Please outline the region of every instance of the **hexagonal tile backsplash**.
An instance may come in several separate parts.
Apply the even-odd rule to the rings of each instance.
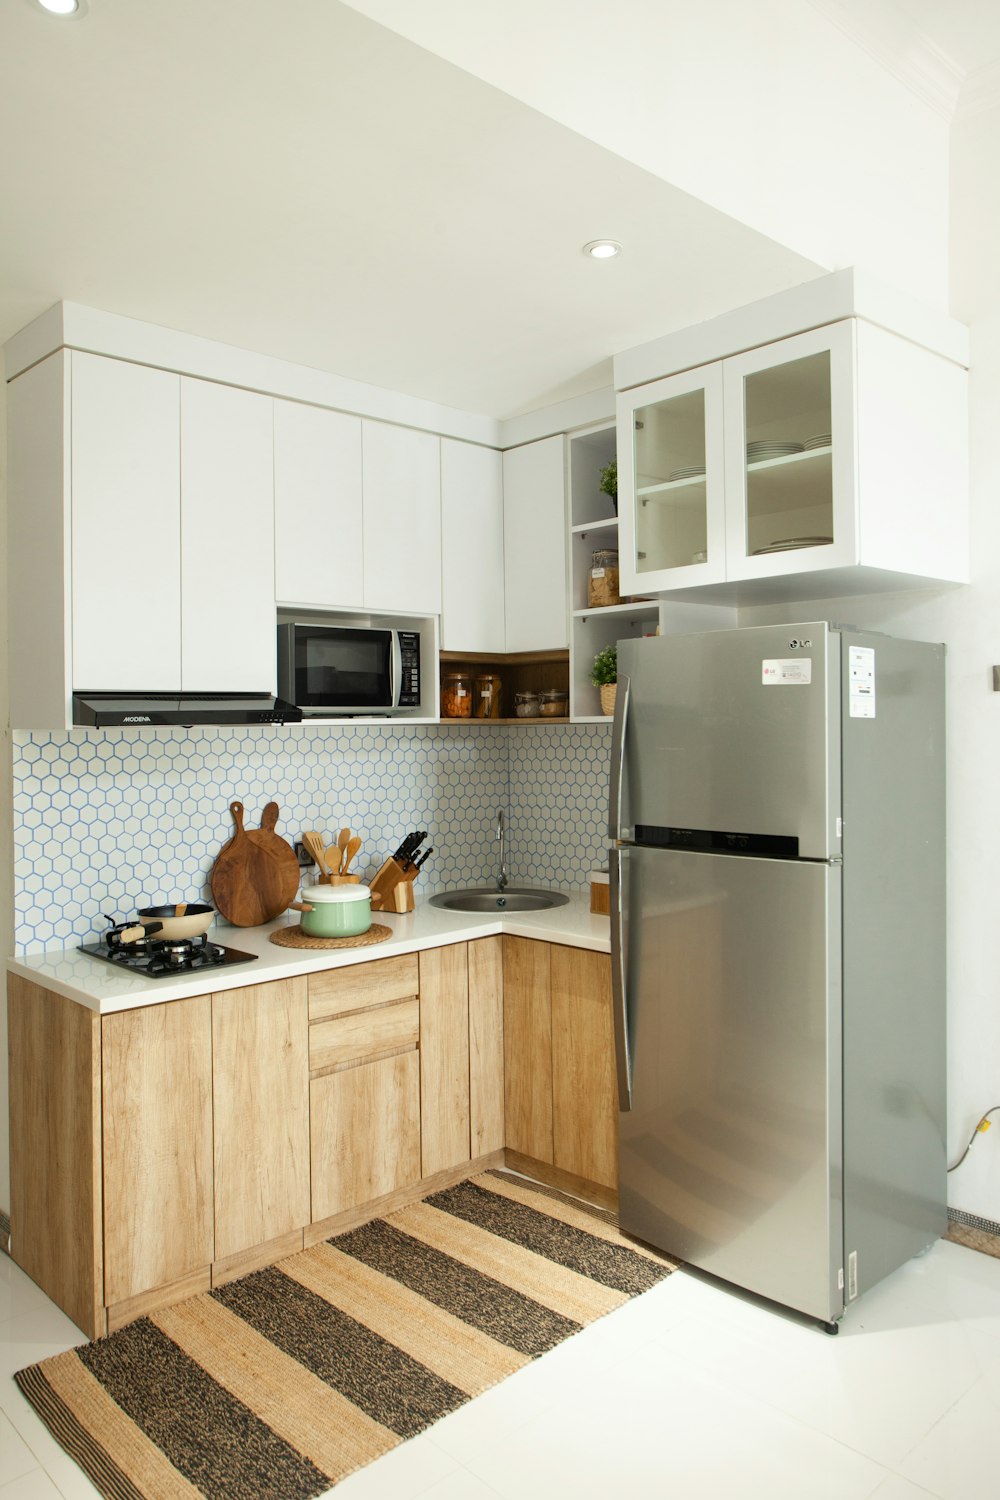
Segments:
[[[427,829],[433,852],[417,889],[422,893],[491,879],[496,871],[495,819],[498,807],[507,812],[510,879],[585,888],[590,870],[605,862],[608,725],[499,728],[482,724],[401,728],[85,730],[14,734],[15,950],[21,952],[91,940],[105,924],[103,916],[127,917],[141,906],[168,900],[210,900],[209,878],[214,858],[233,831],[229,803],[244,802],[246,827],[256,827],[269,799],[279,803],[278,832],[291,842],[313,827],[331,843],[346,824],[365,840],[355,868],[369,877],[410,829]]]

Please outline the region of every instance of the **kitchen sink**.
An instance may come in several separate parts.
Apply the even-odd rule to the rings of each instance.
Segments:
[[[519,912],[543,910],[569,903],[568,896],[556,892],[523,888],[509,888],[501,892],[494,888],[474,888],[441,893],[430,898],[430,905],[460,912]]]

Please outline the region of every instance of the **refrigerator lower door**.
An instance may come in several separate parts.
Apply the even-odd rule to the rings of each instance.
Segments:
[[[624,963],[628,1038],[632,1067],[632,1109],[620,1115],[620,1223],[624,1230],[742,1288],[829,1322],[843,1313],[840,867],[825,864],[634,848],[623,851],[622,897],[627,915]]]

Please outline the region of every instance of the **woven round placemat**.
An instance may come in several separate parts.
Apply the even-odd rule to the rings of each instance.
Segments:
[[[304,949],[338,949],[373,945],[384,941],[393,935],[391,928],[378,924],[373,924],[365,933],[350,937],[316,937],[305,934],[300,924],[277,929],[270,936],[270,941],[276,945]]]

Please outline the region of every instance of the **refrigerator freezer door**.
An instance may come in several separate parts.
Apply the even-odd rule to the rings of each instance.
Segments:
[[[840,639],[824,624],[771,626],[624,641],[619,644],[619,677],[629,678],[628,722],[625,737],[620,839],[631,840],[639,827],[758,835],[798,840],[797,856],[823,860],[840,854]]]
[[[620,1116],[620,1220],[622,1229],[731,1283],[829,1322],[845,1307],[837,1278],[843,1263],[841,1109],[840,867],[823,864],[629,848],[623,860],[623,897],[628,913],[626,964],[628,1027],[632,1066],[632,1108]]]

